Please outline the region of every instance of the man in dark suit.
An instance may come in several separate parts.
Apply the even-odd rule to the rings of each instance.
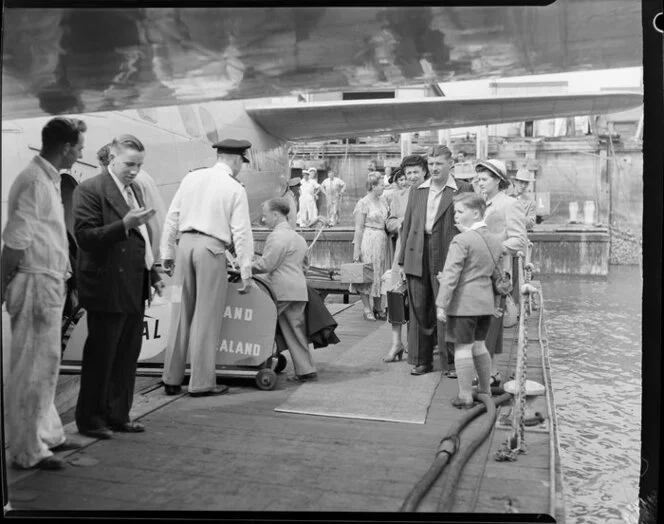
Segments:
[[[446,146],[438,145],[428,150],[428,166],[431,177],[418,187],[411,190],[400,234],[401,246],[397,261],[407,278],[410,309],[410,317],[408,331],[408,362],[414,366],[410,374],[421,375],[433,371],[433,334],[437,327],[437,338],[443,371],[453,373],[454,350],[445,343],[444,323],[435,321],[435,300],[439,286],[437,275],[443,268],[450,243],[458,231],[455,226],[452,202],[455,195],[473,190],[471,184],[455,179],[451,173],[454,162],[451,151]]]
[[[77,266],[77,279],[80,302],[87,312],[88,335],[83,352],[80,390],[76,410],[76,422],[80,433],[90,437],[106,439],[111,438],[112,430],[126,432],[143,432],[145,427],[129,418],[133,398],[136,368],[142,342],[144,308],[153,285],[160,295],[164,285],[153,266],[154,258],[151,243],[159,241],[151,237],[148,221],[155,213],[154,209],[145,209],[143,195],[139,187],[133,182],[141,168],[145,154],[144,146],[137,138],[130,135],[120,135],[111,142],[108,171],[81,183],[74,192],[75,236],[79,246]]]

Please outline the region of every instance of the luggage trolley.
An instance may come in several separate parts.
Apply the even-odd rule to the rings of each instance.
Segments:
[[[246,294],[239,294],[240,273],[229,269],[229,281],[227,302],[224,311],[219,312],[221,324],[216,360],[216,375],[222,377],[252,377],[260,390],[272,390],[276,386],[278,374],[286,368],[287,360],[280,352],[276,341],[277,315],[276,299],[268,284],[258,276],[253,276],[255,286]],[[143,341],[138,363],[137,375],[160,376],[163,370],[167,341],[175,334],[180,305],[180,287],[168,284],[168,277],[164,274],[167,284],[164,297],[156,297],[145,311]],[[62,373],[80,373],[84,343],[87,336],[87,324],[84,310],[77,308],[64,320],[63,333],[63,343],[64,349],[61,368]],[[188,365],[185,374],[191,372]]]

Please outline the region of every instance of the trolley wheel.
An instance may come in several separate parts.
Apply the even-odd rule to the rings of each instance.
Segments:
[[[277,363],[275,367],[274,368],[274,372],[278,374],[280,373],[286,368],[287,364],[287,360],[285,356],[283,354],[279,353],[277,357]]]
[[[276,372],[268,368],[264,368],[259,370],[256,376],[255,381],[258,388],[262,390],[272,390],[276,385],[277,381],[277,377]]]

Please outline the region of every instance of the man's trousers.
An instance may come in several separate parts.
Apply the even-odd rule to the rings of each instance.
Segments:
[[[7,287],[7,311],[10,316],[12,337],[10,348],[10,363],[5,386],[5,416],[8,450],[14,463],[28,469],[53,454],[49,449],[64,443],[65,436],[60,418],[54,405],[61,355],[61,337],[62,315],[65,297],[65,282],[51,275],[18,272]]]
[[[454,367],[454,346],[445,342],[445,323],[437,321],[435,301],[439,287],[438,277],[429,270],[433,265],[432,254],[429,248],[429,236],[425,235],[422,265],[422,277],[406,275],[409,296],[408,351],[408,362],[415,366],[433,364],[433,353],[434,339],[437,339],[441,362],[441,367],[444,372]]]
[[[189,355],[191,369],[189,392],[197,393],[212,390],[216,384],[216,353],[219,347],[219,337],[221,330],[222,317],[227,301],[228,281],[224,243],[210,236],[185,232],[181,237],[177,250],[175,272],[175,280],[182,288],[179,318],[169,337],[164,365],[163,382],[168,385],[180,385],[184,378],[187,356]]]

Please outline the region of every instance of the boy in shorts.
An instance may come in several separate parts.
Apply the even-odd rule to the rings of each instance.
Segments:
[[[472,380],[476,370],[479,381],[478,393],[490,394],[491,359],[484,342],[489,326],[491,315],[496,314],[499,302],[494,295],[492,277],[495,266],[502,267],[502,245],[500,239],[489,231],[483,219],[486,205],[482,197],[473,193],[461,193],[454,198],[454,215],[456,226],[462,232],[454,237],[450,245],[443,271],[438,274],[440,286],[436,301],[438,321],[446,322],[445,339],[454,344],[454,357],[459,389],[458,397],[452,399],[452,404],[459,408],[471,408],[473,404]]]

